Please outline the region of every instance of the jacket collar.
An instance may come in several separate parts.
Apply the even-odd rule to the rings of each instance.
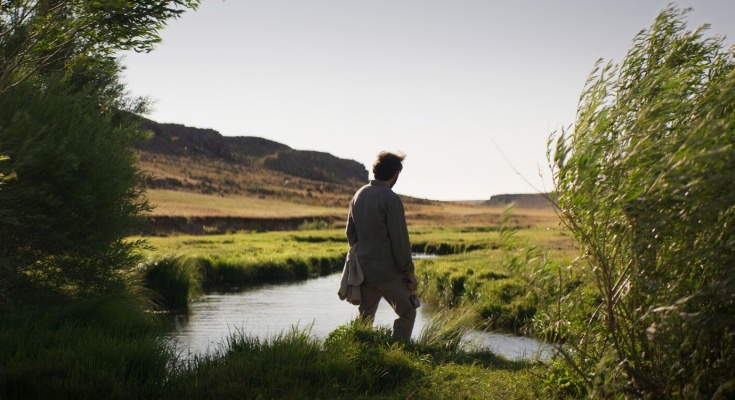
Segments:
[[[388,182],[379,180],[370,180],[370,185],[375,186],[383,186],[389,188],[389,186]]]

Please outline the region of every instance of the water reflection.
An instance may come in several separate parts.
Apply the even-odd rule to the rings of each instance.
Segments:
[[[336,293],[339,286],[340,273],[295,283],[260,286],[256,288],[234,293],[211,293],[191,305],[188,314],[175,316],[175,327],[170,336],[182,353],[206,353],[217,349],[231,333],[238,332],[265,339],[290,330],[294,326],[300,329],[309,328],[312,335],[321,339],[341,325],[347,324],[358,315],[357,307],[340,300]],[[474,332],[465,338],[467,343],[488,348],[510,359],[532,357],[544,348],[547,352],[549,347],[532,339],[501,334]],[[417,338],[432,315],[431,305],[424,304],[419,308],[413,337]],[[375,319],[375,324],[391,326],[395,315],[387,303],[382,301]],[[547,354],[541,357],[548,358]]]

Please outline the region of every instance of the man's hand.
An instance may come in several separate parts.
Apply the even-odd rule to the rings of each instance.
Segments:
[[[406,280],[409,290],[413,292],[417,290],[418,284],[414,271],[408,271],[406,274]]]

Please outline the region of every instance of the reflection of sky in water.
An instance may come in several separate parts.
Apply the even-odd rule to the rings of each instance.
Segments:
[[[239,332],[265,339],[291,330],[294,326],[301,330],[310,329],[312,336],[322,339],[339,326],[348,323],[358,315],[357,307],[339,299],[336,293],[339,286],[340,274],[332,275],[289,284],[266,285],[236,293],[216,293],[210,294],[191,304],[189,314],[176,317],[176,332],[172,334],[182,351],[198,353],[216,349],[230,333]],[[465,338],[469,343],[479,343],[508,358],[533,357],[537,352],[540,344],[535,340],[521,337],[477,332],[469,335]],[[376,315],[376,324],[390,326],[396,317],[390,306],[383,299]],[[430,306],[423,305],[419,308],[413,337],[417,338],[430,317]]]

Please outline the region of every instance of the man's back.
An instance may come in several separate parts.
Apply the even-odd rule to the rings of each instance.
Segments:
[[[357,253],[365,276],[365,282],[379,283],[386,282],[399,276],[413,269],[410,246],[403,205],[398,195],[393,192],[388,185],[383,182],[375,180],[364,186],[356,193],[351,202],[346,234],[351,245],[359,241]]]
[[[373,166],[374,179],[357,191],[350,203],[346,231],[350,246],[356,245],[357,258],[364,278],[360,287],[361,302],[358,306],[361,318],[372,321],[382,298],[390,304],[398,316],[393,325],[393,340],[410,341],[416,315],[416,303],[412,302],[412,292],[417,289],[417,281],[415,275],[403,205],[399,197],[391,190],[397,181],[402,170],[402,162],[406,155],[386,152],[380,152]],[[340,298],[345,298],[340,290]]]

